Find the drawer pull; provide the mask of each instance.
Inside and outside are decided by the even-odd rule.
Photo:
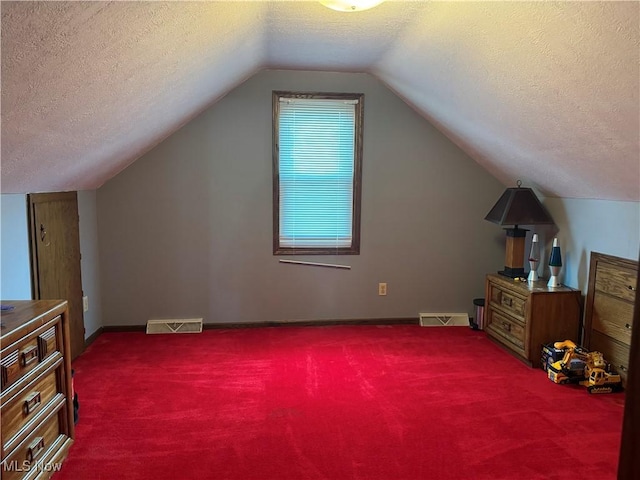
[[[21,363],[23,367],[28,365],[33,362],[38,360],[38,350],[37,346],[33,345],[21,351],[20,358]]]
[[[510,332],[511,328],[511,325],[507,322],[502,322],[502,326],[505,330]]]
[[[626,372],[627,372],[628,369],[624,366],[623,365],[619,365],[619,367],[617,367],[621,370],[619,371]]]
[[[31,463],[44,449],[45,447],[44,437],[37,437],[29,446],[26,453],[26,460]]]
[[[631,285],[630,286],[629,284],[628,289],[632,291],[636,291],[636,287],[635,287]]]
[[[24,402],[23,407],[23,411],[25,416],[31,413],[40,406],[41,402],[41,396],[40,392],[36,391],[28,396]]]
[[[626,325],[625,323],[625,328],[630,330],[632,329],[632,325],[631,325],[627,323]]]

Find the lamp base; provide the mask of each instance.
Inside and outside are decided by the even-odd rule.
[[[498,271],[498,274],[511,278],[521,278],[519,277],[525,278],[526,276],[525,272],[523,267],[516,268],[505,266],[505,269],[502,271]]]
[[[556,288],[562,286],[557,276],[555,276],[551,275],[547,284],[547,286],[550,288]]]
[[[561,284],[559,281],[559,275],[561,267],[556,265],[550,265],[550,277],[547,286],[551,288],[555,288],[561,286]]]

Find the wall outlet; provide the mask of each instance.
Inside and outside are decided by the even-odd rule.
[[[82,301],[83,299],[83,312],[87,312],[89,309],[89,301],[88,296],[83,296]]]
[[[379,283],[378,288],[378,295],[381,296],[386,296],[387,294],[387,283]]]

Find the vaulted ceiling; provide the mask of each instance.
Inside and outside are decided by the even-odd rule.
[[[640,201],[640,2],[446,2],[389,0],[365,12],[339,13],[312,1],[104,2],[2,2],[2,139],[1,189],[3,193],[95,189],[261,69],[285,69],[366,72],[378,78],[504,184],[512,186],[518,178],[549,196]]]

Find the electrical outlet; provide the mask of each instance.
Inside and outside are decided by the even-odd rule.
[[[83,312],[87,312],[89,309],[89,301],[88,296],[83,296],[82,301],[83,299]]]
[[[387,294],[387,283],[379,283],[378,288],[378,295],[381,296],[386,296]]]

